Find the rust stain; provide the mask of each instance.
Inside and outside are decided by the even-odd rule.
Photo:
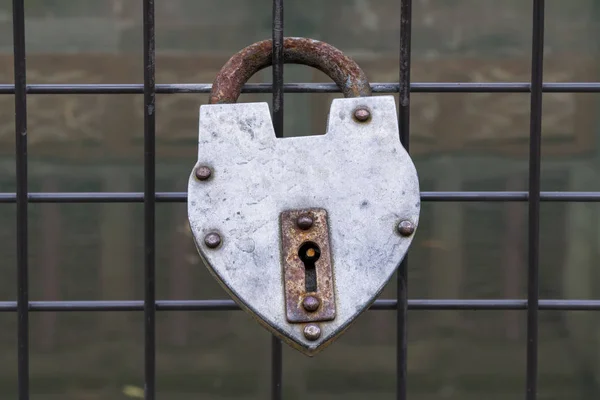
[[[289,322],[294,323],[325,321],[334,319],[336,312],[332,263],[327,214],[325,209],[304,209],[302,210],[289,210],[282,213],[280,217],[282,245],[282,266],[284,270],[284,284],[286,307],[286,316]],[[315,258],[316,291],[306,291],[306,274],[305,265],[299,255],[300,248],[307,243],[314,243],[318,248],[307,248],[305,255],[310,258]],[[310,229],[304,230],[297,226],[297,217],[307,214],[315,221]],[[303,306],[304,298],[312,296],[318,299],[319,304],[316,310],[308,311]]]
[[[371,88],[366,75],[356,62],[336,48],[326,43],[311,39],[303,38],[288,37],[284,39],[283,59],[284,63],[299,64],[313,67],[327,74],[338,86],[346,97],[363,97],[372,96]],[[232,56],[221,69],[213,83],[209,100],[209,104],[220,104],[235,103],[240,95],[243,85],[258,71],[272,65],[272,40],[264,40],[248,46]]]

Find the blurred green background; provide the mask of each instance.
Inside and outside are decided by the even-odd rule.
[[[423,190],[527,190],[529,98],[528,94],[415,94],[411,98],[411,147]],[[30,191],[143,191],[143,97],[139,95],[29,95],[28,104]],[[128,300],[143,298],[143,204],[30,204],[30,296],[32,300]],[[410,252],[409,297],[471,299],[522,298],[526,297],[527,203],[425,203],[422,207],[421,224]],[[410,311],[408,337],[409,399],[519,399],[525,391],[526,312],[522,311]],[[524,82],[530,80],[531,44],[531,1],[515,0],[414,0],[412,81],[418,82]],[[134,0],[26,0],[27,83],[143,83],[142,3]],[[143,318],[141,313],[72,313],[31,313],[31,399],[134,399],[143,385]],[[270,378],[270,336],[243,312],[159,312],[157,318],[157,397],[171,399],[268,399]],[[156,0],[157,83],[210,83],[224,62],[240,48],[271,36],[271,0]],[[394,399],[396,315],[393,311],[369,311],[334,345],[312,360],[284,346],[283,390],[286,399]],[[398,82],[400,9],[398,0],[287,0],[285,4],[285,34],[325,40],[357,60],[372,82]],[[540,297],[556,299],[591,299],[600,296],[598,273],[600,214],[595,203],[542,203],[541,214]],[[598,94],[544,94],[542,191],[598,191]],[[591,399],[600,397],[600,322],[595,312],[539,312],[539,399]],[[599,81],[600,61],[597,43],[600,2],[591,0],[546,0],[546,82]],[[185,204],[157,204],[157,295],[159,299],[219,299],[227,297],[199,261],[188,230]],[[204,94],[162,94],[157,96],[157,191],[183,191],[195,160],[198,108],[209,96]],[[285,136],[321,133],[334,94],[285,94]],[[0,205],[0,247],[4,262],[0,301],[16,299],[15,205]],[[16,314],[3,312],[0,316],[0,397],[16,398]],[[15,192],[13,98],[6,95],[0,97],[0,192]],[[11,1],[0,0],[0,83],[13,83]],[[295,65],[285,67],[285,82],[329,82],[326,75]],[[243,95],[239,101],[271,101],[271,95]],[[253,82],[271,82],[270,68],[253,77]],[[393,298],[396,293],[394,280],[380,297]]]

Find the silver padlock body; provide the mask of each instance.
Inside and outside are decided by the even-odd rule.
[[[243,308],[253,313],[262,324],[295,348],[308,355],[314,355],[334,339],[375,300],[405,256],[414,235],[401,236],[396,228],[399,222],[406,220],[418,227],[420,207],[419,181],[414,164],[400,142],[395,102],[392,96],[334,99],[331,105],[326,134],[276,139],[267,103],[244,103],[220,105],[204,105],[200,107],[198,165],[212,168],[211,178],[201,182],[191,172],[188,190],[188,213],[190,225],[198,250],[208,268],[227,291]],[[335,319],[319,323],[322,335],[312,342],[304,337],[302,324],[287,322],[281,253],[280,215],[284,210],[319,208],[327,210],[336,307]],[[363,123],[353,120],[353,112],[357,106],[367,107],[371,113],[370,121]],[[210,232],[218,232],[223,242],[213,250],[205,245],[204,238]]]

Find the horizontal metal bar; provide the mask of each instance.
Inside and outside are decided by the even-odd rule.
[[[529,82],[492,82],[484,83],[462,82],[422,82],[410,84],[410,91],[416,93],[528,93],[532,90]],[[143,84],[28,84],[27,89],[27,94],[143,94]],[[595,93],[600,92],[600,83],[594,82],[562,82],[560,83],[545,83],[542,88],[543,92],[554,93]],[[283,86],[284,93],[341,93],[339,87],[332,83],[288,83]],[[212,87],[211,83],[201,83],[197,84],[156,84],[156,92],[162,94],[185,93],[209,93]],[[394,94],[399,92],[399,83],[371,83],[373,93],[383,93]],[[247,84],[243,86],[242,93],[272,93],[272,83],[260,83],[258,84]],[[14,84],[0,84],[0,94],[14,94]]]
[[[468,300],[450,299],[413,299],[408,301],[408,308],[414,310],[525,310],[527,306],[527,299],[479,299]],[[135,301],[29,301],[29,310],[38,312],[49,311],[63,312],[70,311],[143,311],[144,307],[143,299]],[[161,311],[231,311],[240,309],[233,300],[168,300],[156,301],[156,310]],[[600,300],[568,300],[548,299],[539,301],[539,309],[544,310],[600,310]],[[397,299],[382,299],[377,301],[369,308],[373,310],[395,310],[397,306]],[[2,301],[0,305],[0,312],[9,312],[17,310],[17,303],[13,301]]]
[[[143,192],[65,192],[53,193],[31,192],[27,194],[31,203],[141,203],[145,200]],[[469,192],[460,191],[456,192],[421,192],[421,201],[452,202],[482,202],[527,201],[529,193],[516,191],[473,191]],[[547,202],[600,202],[600,192],[541,192],[541,200]],[[156,192],[156,201],[164,203],[181,203],[187,201],[187,192]],[[0,193],[0,203],[16,203],[16,193]]]
[[[488,202],[511,201],[527,201],[529,196],[528,192],[508,191],[483,191],[459,192],[421,192],[421,198],[423,201],[452,202],[456,201],[467,202]],[[550,202],[595,202],[600,201],[600,192],[595,192],[549,191],[547,192],[540,192],[540,197],[541,201]]]

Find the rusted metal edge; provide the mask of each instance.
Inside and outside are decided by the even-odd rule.
[[[299,64],[310,66],[320,70],[329,76],[341,90],[345,97],[366,97],[372,95],[371,88],[366,75],[356,62],[336,48],[324,42],[306,38],[286,37],[284,41],[283,57],[284,63]],[[240,95],[243,85],[258,71],[272,65],[272,40],[264,40],[248,46],[232,56],[221,69],[214,82],[211,90],[209,104],[220,104],[235,103]]]
[[[326,210],[313,208],[300,210],[289,210],[282,212],[280,217],[282,261],[287,320],[292,323],[297,323],[327,321],[334,319],[336,314],[334,287],[334,282],[327,216]],[[306,272],[305,263],[299,254],[307,243],[310,249],[311,243],[316,245],[318,249],[318,257],[314,263],[314,270],[316,277],[316,288],[307,291]],[[308,229],[303,222],[307,219],[313,220]]]

